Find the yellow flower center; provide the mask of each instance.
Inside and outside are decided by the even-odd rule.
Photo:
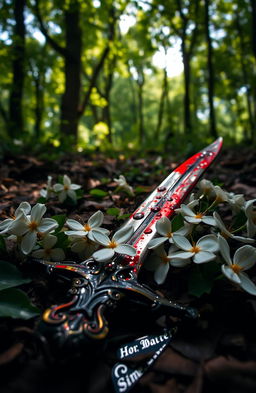
[[[196,246],[193,246],[189,251],[193,253],[197,253],[201,251],[200,247]]]
[[[69,186],[68,185],[64,185],[64,189],[65,191],[69,190]]]
[[[167,238],[172,238],[173,234],[173,232],[169,232],[166,234]]]
[[[108,244],[108,248],[112,248],[113,249],[117,247],[117,243],[114,241],[112,241]]]
[[[87,223],[84,225],[84,230],[86,231],[90,231],[91,229],[90,225]]]
[[[242,269],[242,267],[236,264],[233,264],[230,266],[231,268],[234,272],[234,273],[238,274]]]
[[[162,261],[162,262],[166,264],[169,263],[169,258],[166,256],[162,256],[160,257]]]
[[[195,218],[200,219],[203,217],[203,213],[197,213],[195,216]]]
[[[31,231],[31,232],[36,230],[38,226],[38,223],[35,221],[31,221],[28,226],[30,231]]]
[[[230,238],[228,237],[230,236],[226,233],[222,232],[220,233],[221,235],[222,236],[226,239]]]

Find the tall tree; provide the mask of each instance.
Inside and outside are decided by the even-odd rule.
[[[207,74],[208,93],[209,109],[210,129],[210,133],[213,138],[217,138],[218,134],[217,134],[215,114],[214,105],[214,74],[213,57],[213,53],[212,40],[210,32],[210,15],[209,11],[210,5],[210,0],[205,0],[205,27],[207,47]]]
[[[26,32],[25,23],[25,19],[24,14],[25,10],[26,0],[14,0],[13,4],[14,16],[14,23],[12,41],[12,81],[10,90],[9,103],[8,128],[9,133],[10,137],[15,137],[23,134],[23,120],[22,101],[24,88],[25,70],[25,36]]]
[[[39,0],[36,0],[35,12],[40,25],[41,31],[52,48],[58,52],[64,59],[65,86],[61,101],[61,117],[60,132],[63,139],[71,137],[75,142],[77,138],[78,120],[78,110],[80,102],[81,76],[81,61],[82,39],[82,34],[80,24],[80,0],[73,0],[67,3],[64,9],[65,42],[64,46],[61,45],[54,39],[50,35],[44,23],[40,10]]]

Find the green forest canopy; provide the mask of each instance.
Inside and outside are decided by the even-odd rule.
[[[0,0],[0,40],[1,44],[0,81],[1,90],[0,105],[1,150],[31,148],[36,152],[52,149],[68,149],[72,146],[79,151],[96,149],[123,151],[168,149],[169,145],[181,148],[187,142],[201,144],[220,136],[233,143],[238,142],[255,143],[256,121],[256,0],[165,0],[161,1],[151,0]],[[174,63],[180,58],[183,66],[175,70]],[[176,52],[177,59],[170,54]]]

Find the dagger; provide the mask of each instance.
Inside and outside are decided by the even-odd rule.
[[[205,171],[212,163],[222,148],[222,137],[218,139],[201,151],[192,156],[176,168],[147,198],[130,217],[123,227],[132,227],[134,231],[128,243],[136,249],[136,255],[132,257],[117,254],[106,264],[98,263],[92,257],[80,263],[70,262],[59,263],[42,260],[37,261],[47,267],[48,272],[53,272],[66,277],[70,283],[66,301],[61,304],[51,306],[43,314],[40,329],[44,335],[60,347],[83,343],[87,339],[102,340],[108,335],[109,325],[106,316],[110,310],[115,308],[122,299],[126,298],[136,304],[145,306],[151,310],[157,310],[158,314],[167,315],[171,314],[180,318],[196,318],[198,314],[195,309],[178,304],[160,295],[146,285],[139,282],[138,277],[139,272],[148,252],[147,246],[149,242],[156,234],[156,222],[163,217],[170,218],[175,215],[175,211],[187,197]]]

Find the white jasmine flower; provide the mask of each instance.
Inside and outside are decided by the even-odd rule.
[[[154,277],[155,281],[159,284],[163,283],[168,273],[170,266],[179,267],[183,267],[189,264],[191,260],[186,260],[182,259],[172,258],[169,254],[171,254],[175,251],[177,251],[177,247],[175,246],[170,247],[169,251],[168,255],[166,252],[163,245],[162,243],[159,247],[155,248],[153,254],[149,257],[149,261],[146,266],[149,270],[151,270],[155,271],[154,273]]]
[[[54,195],[54,190],[52,184],[52,176],[48,176],[47,184],[46,188],[41,190],[40,193],[40,194],[43,198],[48,199],[52,196]]]
[[[173,243],[173,238],[176,234],[185,236],[189,233],[191,229],[191,225],[190,225],[186,223],[183,227],[178,230],[174,232],[173,232],[172,228],[172,224],[170,220],[166,217],[163,217],[157,221],[156,225],[156,229],[158,234],[162,235],[161,237],[155,238],[150,241],[148,245],[149,250],[150,249],[154,249],[166,241],[169,240],[170,243]]]
[[[188,222],[192,224],[195,224],[204,223],[208,225],[216,225],[214,218],[210,216],[208,216],[201,212],[195,213],[191,208],[184,204],[182,204],[180,210],[179,208],[180,213],[184,216],[184,219]]]
[[[231,192],[227,194],[228,196],[228,203],[231,207],[232,211],[235,213],[239,212],[243,207],[245,204],[245,200],[243,194],[235,194]]]
[[[91,256],[94,251],[100,246],[91,240],[86,236],[81,237],[79,236],[72,236],[68,238],[71,240],[71,251],[78,254],[81,258],[87,258]]]
[[[218,251],[218,244],[217,239],[215,235],[206,235],[199,239],[196,244],[191,244],[188,239],[183,236],[178,235],[174,237],[174,242],[177,247],[183,251],[180,251],[169,254],[172,258],[187,259],[192,258],[194,263],[198,264],[208,262],[216,258],[215,252]]]
[[[136,256],[136,249],[132,246],[124,243],[129,240],[133,233],[133,228],[126,227],[117,231],[113,236],[111,240],[105,234],[98,232],[98,231],[94,233],[94,240],[99,244],[106,247],[97,251],[92,255],[95,260],[99,262],[105,262],[111,259],[114,255],[116,253],[132,256]]]
[[[32,250],[36,243],[37,239],[37,234],[48,233],[52,231],[58,227],[58,223],[54,219],[48,218],[42,218],[46,211],[45,205],[38,203],[32,208],[30,217],[25,215],[14,221],[11,228],[11,234],[22,237],[21,244],[21,249],[24,254],[29,254]]]
[[[245,245],[241,247],[235,252],[234,257],[232,262],[230,255],[230,249],[226,239],[219,235],[219,241],[220,251],[227,265],[223,264],[221,267],[223,273],[228,279],[237,284],[243,289],[247,292],[253,295],[256,295],[256,286],[244,272],[254,266],[256,262],[256,249],[249,245]]]
[[[76,202],[77,197],[76,196],[75,190],[77,190],[81,188],[81,186],[76,184],[72,184],[70,178],[66,175],[64,175],[63,178],[63,184],[58,183],[53,186],[54,191],[59,194],[58,197],[59,197],[59,201],[62,202],[68,197],[69,197],[74,201]]]
[[[219,186],[214,186],[215,198],[215,202],[221,203],[222,202],[227,202],[229,198],[228,197],[227,193]]]
[[[247,224],[246,222],[248,236],[255,236],[256,232],[256,208],[254,205],[254,204],[256,201],[256,199],[252,200],[250,200],[246,202],[244,207],[245,207],[244,211],[247,218]]]
[[[191,209],[192,209],[199,204],[199,199],[197,199],[196,200],[195,195],[193,192],[189,197],[189,202],[185,204],[181,205],[182,206],[186,206]],[[175,213],[179,213],[183,215],[183,212],[182,208],[176,208],[175,211]]]
[[[53,235],[49,234],[47,234],[43,239],[41,243],[41,244],[43,248],[32,252],[32,256],[36,258],[57,261],[61,261],[65,259],[65,255],[64,251],[60,248],[53,248],[55,245],[57,241],[57,237]]]
[[[231,233],[225,226],[221,218],[217,212],[214,212],[213,214],[216,224],[220,231],[222,236],[229,238],[245,243],[253,243],[255,240],[251,238],[247,238],[242,236],[238,236]]]
[[[19,220],[25,215],[30,213],[31,209],[31,207],[29,203],[27,202],[22,202],[15,211],[14,216],[15,217],[8,218],[1,222],[0,225],[0,235],[6,233],[8,233],[11,229],[15,221],[15,220]]]
[[[120,175],[119,178],[114,178],[114,180],[118,185],[118,189],[121,190],[126,191],[129,195],[134,196],[134,192],[132,186],[129,185],[126,180],[124,176],[122,175]]]
[[[202,179],[198,184],[199,189],[201,194],[203,194],[209,196],[213,194],[214,190],[214,186],[212,182],[208,180],[204,179]]]
[[[69,236],[73,236],[80,237],[88,236],[89,239],[93,241],[94,239],[94,234],[96,231],[108,235],[109,231],[105,229],[100,227],[102,224],[104,217],[103,213],[100,211],[98,211],[92,215],[84,225],[73,219],[69,219],[66,221],[66,225],[72,230],[70,231],[65,231],[65,234]]]

